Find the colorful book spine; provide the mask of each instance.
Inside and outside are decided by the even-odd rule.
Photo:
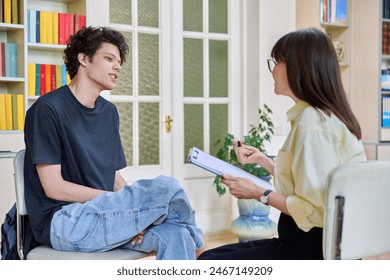
[[[10,66],[10,71],[11,77],[17,77],[18,75],[18,53],[17,44],[13,43],[10,43],[11,58],[10,61],[11,65]]]
[[[0,76],[3,77],[5,76],[5,55],[4,51],[5,51],[4,49],[5,45],[4,47],[4,42],[0,42]]]
[[[17,117],[18,116],[17,113],[17,98],[16,94],[12,94],[12,117],[13,129],[16,130],[17,130],[18,126]]]
[[[59,25],[58,27],[59,22],[58,15],[60,13],[56,12],[53,12],[52,23],[53,21],[53,44],[54,44],[58,45],[59,41]]]
[[[37,96],[43,95],[60,87],[68,83],[67,78],[70,75],[67,75],[65,65],[46,64],[42,64],[28,63],[28,96]]]
[[[28,22],[28,41],[31,43],[36,43],[36,35],[37,17],[37,11],[35,10],[29,9],[28,12],[29,17]]]
[[[56,65],[52,64],[48,66],[50,66],[50,90],[52,91],[56,89],[57,88],[56,83]]]
[[[3,0],[3,9],[4,23],[11,23],[11,0]]]
[[[41,42],[40,35],[40,12],[38,9],[36,12],[36,24],[35,22],[36,26],[35,28],[36,32],[35,34],[36,43],[40,43]]]
[[[6,130],[12,130],[13,128],[13,119],[12,102],[12,95],[10,94],[4,94],[5,102],[5,112]]]
[[[36,84],[35,86],[36,76],[36,65],[33,63],[28,63],[28,96],[35,96],[35,90]]]
[[[59,13],[58,16],[59,25],[58,30],[59,28],[58,35],[59,37],[58,42],[60,45],[64,45],[66,44],[65,31],[65,13]]]
[[[35,94],[36,96],[40,96],[40,64],[35,64],[36,68],[35,74],[36,72],[35,79]]]
[[[0,94],[0,130],[5,130],[6,128],[6,118],[5,101],[5,94]]]
[[[24,128],[24,110],[25,112],[24,103],[24,95],[22,94],[16,94],[17,106],[17,121],[16,123],[17,125],[16,129],[19,130],[23,130]]]
[[[18,24],[19,22],[19,9],[18,0],[11,0],[11,23],[14,24]]]
[[[45,64],[41,64],[40,67],[40,95],[44,95],[47,91],[46,90],[46,68]]]
[[[5,43],[5,76],[7,77],[11,77],[11,44],[9,43]]]

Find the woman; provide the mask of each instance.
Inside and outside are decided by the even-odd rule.
[[[309,28],[292,32],[279,39],[272,50],[268,65],[275,82],[275,94],[289,97],[296,103],[287,113],[291,126],[291,130],[282,148],[279,152],[275,163],[255,148],[234,142],[234,149],[241,163],[256,163],[263,167],[274,176],[275,192],[267,191],[246,179],[225,175],[222,182],[230,188],[231,194],[238,198],[250,199],[254,198],[281,211],[278,226],[278,238],[260,240],[227,245],[204,252],[198,259],[323,259],[322,250],[322,233],[324,213],[325,190],[329,173],[339,165],[349,162],[367,161],[362,143],[360,126],[349,105],[342,84],[339,66],[335,50],[327,35],[318,29]]]

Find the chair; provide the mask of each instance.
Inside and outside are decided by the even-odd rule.
[[[325,215],[323,237],[323,251],[325,259],[362,259],[385,254],[390,252],[390,165],[390,161],[371,161],[359,163],[348,163],[337,168],[331,173],[325,201]]]
[[[141,252],[118,248],[105,252],[95,252],[91,253],[58,251],[46,245],[42,245],[31,250],[26,257],[24,254],[23,234],[24,218],[28,215],[25,203],[24,194],[24,171],[23,173],[24,166],[25,150],[21,150],[16,155],[13,162],[14,166],[14,170],[16,194],[17,220],[17,246],[20,259],[37,260],[132,260],[147,257],[154,254],[148,254]]]

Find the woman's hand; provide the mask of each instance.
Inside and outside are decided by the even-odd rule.
[[[234,150],[237,156],[238,161],[243,164],[259,164],[261,160],[265,155],[256,148],[246,145],[242,144],[243,142],[244,141],[239,142],[241,143],[240,145],[238,140],[234,140],[232,141]]]
[[[222,183],[228,186],[230,193],[237,198],[242,199],[251,199],[256,198],[258,199],[265,190],[261,187],[258,186],[249,179],[239,177],[235,177],[227,174],[224,174],[222,178]]]
[[[274,174],[274,162],[263,153],[256,148],[254,147],[242,144],[240,143],[244,143],[244,141],[240,142],[238,140],[234,140],[232,141],[234,150],[237,156],[238,161],[243,164],[257,164],[259,165],[266,170],[272,175]]]

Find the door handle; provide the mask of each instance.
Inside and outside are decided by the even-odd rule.
[[[173,119],[171,119],[170,115],[167,115],[165,118],[165,128],[167,133],[170,133],[171,129],[172,125],[171,127],[171,123],[173,122]]]

